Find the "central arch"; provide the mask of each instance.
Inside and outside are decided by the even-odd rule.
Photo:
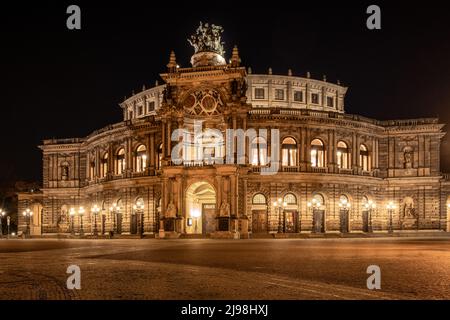
[[[203,181],[191,184],[186,193],[186,234],[201,234],[206,235],[214,232],[216,224],[216,192],[214,188],[210,183]]]

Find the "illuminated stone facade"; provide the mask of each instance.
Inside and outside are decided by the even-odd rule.
[[[177,65],[175,54],[171,54],[166,73],[160,75],[165,83],[136,94],[121,103],[124,121],[101,129],[84,138],[44,140],[41,147],[43,154],[43,187],[40,193],[19,194],[20,229],[26,232],[28,220],[32,236],[48,234],[98,236],[110,234],[155,236],[160,238],[207,236],[223,238],[246,238],[270,234],[287,235],[334,233],[367,233],[427,230],[444,231],[449,229],[447,205],[450,186],[440,169],[440,144],[444,133],[438,119],[421,119],[380,121],[345,113],[344,100],[347,88],[327,81],[295,76],[289,71],[287,75],[255,74],[241,66],[237,48],[233,50],[229,63],[213,48],[195,53],[191,61],[194,67],[182,68]],[[226,153],[223,148],[215,149],[207,159],[195,159],[196,147],[186,151],[182,164],[173,161],[172,153],[179,140],[172,138],[175,129],[193,132],[199,120],[202,129],[212,128],[226,136],[226,129],[267,129],[267,137],[245,138],[246,155],[240,164],[233,148],[233,162],[225,161]],[[276,162],[280,166],[274,174],[264,174],[264,169]],[[29,219],[20,213],[30,207],[34,213]],[[271,141],[275,129],[279,130],[279,141]]]

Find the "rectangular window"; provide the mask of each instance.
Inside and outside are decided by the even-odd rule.
[[[143,113],[143,107],[142,106],[138,106],[138,116],[141,116]]]
[[[262,88],[255,88],[255,99],[262,99],[266,98],[264,96],[264,89]]]
[[[275,100],[284,100],[284,90],[282,89],[275,89]]]
[[[329,107],[333,108],[334,106],[334,98],[332,97],[327,97],[327,107]]]
[[[319,94],[315,93],[312,93],[311,96],[311,102],[314,104],[319,104]]]
[[[148,112],[151,112],[155,110],[155,102],[153,101],[149,102],[148,103],[147,108]]]
[[[294,101],[298,102],[302,102],[303,100],[303,92],[301,91],[294,91]]]

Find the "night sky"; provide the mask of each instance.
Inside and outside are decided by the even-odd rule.
[[[22,180],[41,180],[41,152],[37,147],[44,138],[82,137],[108,124],[121,121],[122,114],[118,104],[134,90],[139,93],[143,85],[152,86],[165,69],[170,51],[175,50],[180,66],[190,66],[189,60],[194,50],[185,39],[195,31],[200,21],[223,25],[227,60],[234,44],[238,45],[243,65],[252,67],[253,73],[266,73],[270,66],[275,74],[286,74],[290,67],[294,74],[304,76],[309,70],[314,78],[321,79],[325,73],[330,83],[338,79],[349,88],[346,100],[346,112],[379,119],[389,119],[439,116],[441,123],[450,123],[450,26],[448,12],[443,3],[428,1],[421,6],[410,1],[371,2],[361,1],[351,4],[347,1],[318,1],[274,2],[185,1],[183,5],[165,0],[166,8],[151,0],[143,2],[123,1],[121,5],[111,1],[95,4],[79,1],[31,4],[18,3],[13,7],[2,6],[0,14],[0,73],[1,77],[0,170],[0,183]],[[374,3],[380,5],[382,12],[382,30],[371,31],[366,28],[366,7]],[[66,29],[66,7],[71,4],[77,4],[81,7],[82,28],[79,32]],[[445,137],[442,147],[442,171],[450,170],[450,144]]]

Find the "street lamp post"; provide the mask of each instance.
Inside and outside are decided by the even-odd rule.
[[[69,210],[70,222],[71,228],[70,226],[71,235],[75,235],[74,222],[75,210],[76,209],[72,208]]]
[[[144,203],[143,203],[140,201],[139,201],[133,206],[134,212],[134,214],[139,214],[139,233],[140,237],[143,237],[144,231]]]
[[[375,208],[376,208],[376,204],[371,200],[368,201],[368,202],[364,204],[364,206],[368,213],[368,232],[373,232],[372,225],[372,213]]]
[[[10,234],[10,216],[7,216],[7,236],[9,240]]]
[[[80,206],[78,212],[79,217],[80,215],[80,233],[79,231],[80,236],[83,236],[84,235],[83,222],[83,218],[85,211],[84,207]]]
[[[109,208],[111,216],[112,214],[113,224],[113,233],[117,232],[116,231],[117,226],[116,225],[116,214],[120,209],[115,202],[110,209]]]
[[[284,209],[287,205],[287,203],[285,202],[283,202],[282,198],[278,198],[278,200],[273,203],[274,209],[277,210],[278,208],[278,233],[284,233],[285,231],[285,219],[282,219],[282,213],[284,216],[285,212]]]
[[[313,219],[314,223],[312,232],[315,233],[317,232],[317,224],[318,222],[316,217],[314,217],[314,213],[316,210],[320,210],[321,206],[322,205],[320,201],[316,201],[318,200],[314,198],[310,201],[312,202],[307,202],[307,207],[311,210],[313,215]]]
[[[96,238],[98,236],[97,221],[97,215],[99,214],[100,210],[96,203],[91,209],[92,214],[93,212],[94,218],[94,228],[93,233]]]
[[[386,206],[386,207],[388,211],[389,217],[389,227],[388,231],[389,233],[393,233],[393,212],[396,208],[396,206],[391,200]]]
[[[3,225],[2,220],[3,222],[3,218],[6,214],[6,212],[2,209],[0,209],[0,238],[3,238]],[[8,233],[9,235],[9,232]]]
[[[26,237],[29,237],[30,235],[30,220],[33,213],[28,207],[23,213],[22,213],[26,220]]]

